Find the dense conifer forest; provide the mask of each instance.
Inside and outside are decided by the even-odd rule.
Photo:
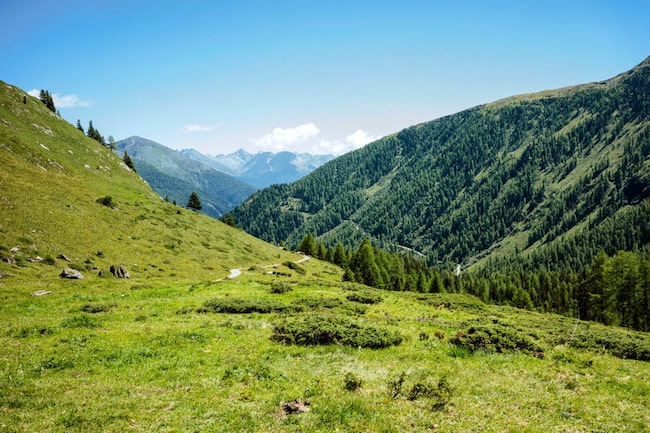
[[[332,161],[296,183],[273,186],[259,192],[232,212],[235,223],[254,235],[271,242],[304,247],[305,239],[312,239],[332,256],[339,247],[349,251],[348,278],[374,286],[402,290],[468,292],[486,301],[538,309],[642,329],[648,328],[647,262],[650,237],[650,63],[649,59],[630,71],[603,82],[505,99],[406,129]],[[608,278],[595,285],[593,273],[604,266]],[[378,267],[367,265],[371,249]],[[615,275],[627,277],[625,286]],[[456,268],[463,270],[457,277]]]

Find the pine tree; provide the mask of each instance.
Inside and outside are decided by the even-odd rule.
[[[192,210],[196,211],[200,211],[202,209],[202,205],[199,198],[197,194],[193,191],[190,195],[187,203],[187,207]]]
[[[76,128],[81,131],[81,132],[85,134],[85,131],[81,124],[79,119],[78,118]]]
[[[223,216],[222,215],[221,221],[226,224],[232,227],[236,227],[236,226],[232,212],[231,212],[227,214]]]
[[[133,170],[135,172],[137,172],[135,168],[134,164],[132,160],[126,151],[124,152],[123,161],[126,166]]]
[[[310,233],[308,233],[301,242],[298,246],[298,250],[308,255],[316,257],[318,254],[318,248],[314,236]]]
[[[107,144],[106,145],[111,151],[115,150],[117,148],[115,140],[113,136],[111,135],[109,135]]]
[[[40,93],[39,94],[39,98],[46,106],[49,110],[56,113],[56,110],[52,95],[51,95],[49,91],[41,89]]]

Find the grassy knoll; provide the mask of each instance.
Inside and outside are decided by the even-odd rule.
[[[376,431],[643,431],[648,428],[650,408],[650,363],[616,358],[601,344],[579,350],[577,342],[589,341],[588,335],[633,336],[638,345],[649,345],[649,337],[562,318],[485,305],[467,296],[380,292],[340,282],[340,270],[315,260],[300,264],[308,273],[289,276],[268,275],[269,268],[253,267],[234,280],[175,283],[173,279],[147,284],[147,279],[61,281],[51,287],[53,294],[39,297],[5,283],[1,288],[0,319],[6,328],[0,335],[0,428],[4,431],[143,431]],[[382,349],[352,347],[335,341],[325,345],[292,345],[274,341],[276,324],[316,316],[402,335],[400,344]],[[475,351],[452,344],[458,334],[480,326],[502,326],[538,345],[543,355],[515,349],[499,352],[488,347]],[[273,305],[285,307],[271,312],[214,313],[201,308],[220,299],[239,301],[244,305]],[[281,411],[280,402],[297,399],[310,401],[310,412],[290,416]],[[350,300],[360,293],[381,300],[368,305]],[[291,289],[278,295],[271,288],[285,282]],[[281,265],[274,270],[288,275],[292,270]]]

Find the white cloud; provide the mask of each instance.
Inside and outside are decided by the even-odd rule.
[[[381,137],[373,136],[360,129],[345,137],[345,139],[336,139],[332,140],[321,136],[321,130],[313,123],[308,123],[292,128],[275,128],[272,132],[251,141],[258,151],[268,151],[277,152],[282,151],[303,152],[310,153],[314,155],[322,155],[329,154],[337,156],[360,148]]]
[[[351,134],[346,137],[346,141],[356,149],[364,146],[369,143],[378,139],[380,137],[375,137],[368,135],[368,133],[360,129]]]
[[[52,93],[54,104],[57,109],[73,108],[78,107],[87,107],[91,106],[91,102],[87,101],[80,100],[76,94],[63,95],[56,93]],[[36,89],[33,89],[28,92],[29,95],[39,98],[40,94],[40,90]]]
[[[308,123],[292,128],[285,128],[277,127],[272,132],[252,141],[255,147],[278,150],[285,150],[292,149],[293,146],[297,144],[303,143],[319,134],[320,132],[319,128],[313,123]]]
[[[213,125],[212,125],[211,125],[189,124],[191,125],[185,125],[183,128],[183,132],[187,133],[200,132],[206,132],[211,131],[217,128],[217,126]]]

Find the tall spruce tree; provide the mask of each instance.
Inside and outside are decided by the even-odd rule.
[[[126,166],[133,170],[135,172],[137,172],[135,168],[134,164],[132,160],[126,151],[124,152],[123,161]]]
[[[197,194],[193,191],[190,195],[187,203],[187,207],[192,210],[196,211],[200,211],[202,209],[202,205],[200,200]]]
[[[51,95],[49,91],[42,89],[41,90],[39,94],[39,98],[46,106],[49,110],[56,113],[56,110],[52,95]]]

